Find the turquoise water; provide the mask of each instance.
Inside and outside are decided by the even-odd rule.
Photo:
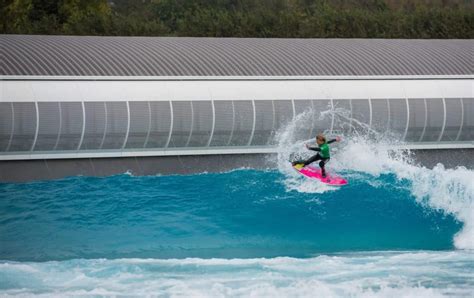
[[[0,255],[3,259],[19,261],[43,261],[79,258],[177,258],[193,257],[248,258],[283,256],[296,257],[309,257],[315,254],[352,251],[395,250],[446,250],[454,248],[453,238],[463,224],[441,210],[431,210],[418,203],[404,185],[408,181],[398,181],[391,175],[383,175],[376,180],[384,187],[373,186],[366,181],[372,178],[364,175],[351,179],[349,185],[340,189],[323,193],[303,193],[285,188],[285,176],[276,171],[238,170],[226,173],[177,176],[135,177],[128,174],[103,178],[76,177],[53,181],[0,185]]]
[[[421,200],[414,194],[413,181],[398,178],[395,174],[382,174],[377,177],[361,172],[340,172],[351,181],[346,187],[330,189],[324,187],[306,190],[303,177],[289,177],[277,170],[240,169],[224,173],[208,173],[189,175],[135,177],[129,174],[101,178],[89,177],[72,177],[59,180],[12,184],[0,184],[0,279],[0,295],[37,295],[45,297],[71,295],[103,296],[128,294],[133,295],[234,297],[311,297],[382,296],[393,297],[448,296],[469,297],[474,289],[474,255],[471,250],[457,250],[453,240],[466,225],[454,215],[441,208],[431,208],[429,200]]]

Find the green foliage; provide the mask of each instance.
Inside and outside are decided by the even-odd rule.
[[[472,0],[192,0],[45,0],[3,0],[0,5],[0,33],[36,34],[105,35],[227,37],[332,38],[474,38],[473,30],[474,12]]]
[[[33,9],[32,0],[15,0],[11,1],[7,1],[2,3],[1,10],[1,23],[0,32],[7,33],[30,33],[30,26],[29,15]]]

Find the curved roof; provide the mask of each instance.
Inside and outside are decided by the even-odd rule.
[[[80,76],[371,76],[394,75],[471,75],[473,71],[473,40],[403,40],[381,39],[266,39],[244,38],[198,38],[176,37],[90,37],[68,36],[0,35],[0,75]]]

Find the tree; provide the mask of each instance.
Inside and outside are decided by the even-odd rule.
[[[30,33],[31,23],[29,19],[29,15],[33,9],[32,0],[14,0],[2,2],[1,7],[1,15],[0,32],[5,33]]]

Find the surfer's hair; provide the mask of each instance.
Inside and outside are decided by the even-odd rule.
[[[325,144],[326,140],[326,139],[324,135],[322,134],[318,134],[316,137],[317,140],[320,140],[324,142]]]

